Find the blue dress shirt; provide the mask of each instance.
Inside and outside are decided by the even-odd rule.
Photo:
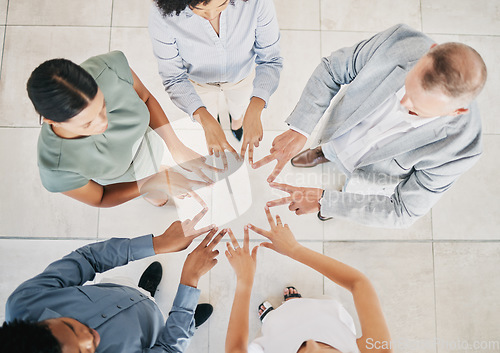
[[[256,71],[253,87],[252,97],[259,97],[267,103],[270,97],[278,87],[280,74],[283,64],[279,46],[280,33],[272,0],[250,0],[246,1],[236,0],[221,13],[219,36],[208,21],[197,15],[188,7],[178,15],[163,16],[160,10],[153,4],[149,21],[149,28],[154,54],[158,61],[159,71],[163,84],[171,99],[179,108],[191,116],[196,110],[204,105],[190,81],[205,83],[239,82],[250,74],[254,67]]]
[[[40,274],[20,285],[8,299],[6,306],[6,321],[10,322],[16,319],[38,321],[60,317],[68,317],[76,319],[94,329],[100,334],[101,340],[96,352],[122,353],[129,352],[184,352],[195,330],[194,315],[200,292],[197,288],[180,285],[166,324],[156,303],[137,290],[129,287],[113,284],[82,285],[86,282],[94,279],[96,273],[100,273],[129,262],[154,255],[152,234],[132,239],[114,239],[84,246],[50,265]]]

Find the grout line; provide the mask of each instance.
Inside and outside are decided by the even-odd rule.
[[[432,257],[433,275],[433,279],[434,297],[434,301],[435,321],[435,342],[438,342],[437,320],[437,308],[436,283],[435,264],[435,258],[434,243],[432,243]],[[439,345],[436,345],[436,353],[438,353],[438,351]]]
[[[420,7],[419,11],[420,15],[420,31],[423,32],[423,19],[422,4],[422,0],[420,0],[419,3],[419,7]]]
[[[111,15],[109,29],[109,37],[108,48],[108,52],[111,51],[111,42],[112,38],[113,20],[114,2],[114,0],[112,0],[111,7]]]
[[[4,29],[4,34],[2,40],[2,54],[0,60],[0,78],[1,80],[3,65],[3,61],[5,53],[5,47],[7,27],[8,14],[9,10],[10,0],[7,0],[6,9],[5,20],[5,24],[3,25]]]
[[[101,209],[99,207],[98,210],[97,215],[96,236],[96,240],[100,239],[99,238],[99,229],[100,217],[100,213]]]

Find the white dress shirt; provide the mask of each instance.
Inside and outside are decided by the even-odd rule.
[[[219,36],[215,31],[209,21],[197,15],[188,7],[178,15],[173,14],[164,17],[156,6],[152,6],[149,22],[149,28],[154,54],[158,62],[159,72],[166,90],[174,104],[190,115],[204,104],[196,93],[190,80],[200,83],[213,83],[238,82],[248,76],[256,65],[252,96],[258,97],[267,102],[278,86],[280,73],[283,64],[279,46],[280,33],[272,0],[252,0],[246,1],[236,0],[221,13]]]

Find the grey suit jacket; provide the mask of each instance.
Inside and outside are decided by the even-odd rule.
[[[397,181],[392,196],[368,195],[326,190],[321,202],[321,212],[322,216],[349,219],[365,225],[396,228],[409,226],[422,215],[426,214],[444,192],[467,170],[477,161],[481,152],[481,123],[477,106],[473,101],[467,113],[454,117],[442,117],[415,129],[385,146],[365,156],[353,172],[352,177],[383,185],[390,181]],[[310,134],[325,112],[342,85],[348,85],[345,94],[325,116],[326,122],[319,136],[319,144],[327,142],[347,132],[359,123],[382,102],[404,85],[406,75],[416,63],[429,49],[434,42],[425,35],[405,25],[397,25],[349,48],[343,48],[324,58],[309,80],[296,107],[287,120],[288,125]]]

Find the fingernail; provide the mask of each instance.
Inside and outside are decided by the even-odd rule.
[[[266,205],[267,207],[266,208],[270,206],[271,205],[269,201]]]
[[[249,228],[253,228],[253,226],[249,224],[248,227]]]
[[[245,225],[244,228],[244,230],[248,230],[248,225]]]
[[[266,204],[265,209],[266,211],[270,209],[269,208]]]

